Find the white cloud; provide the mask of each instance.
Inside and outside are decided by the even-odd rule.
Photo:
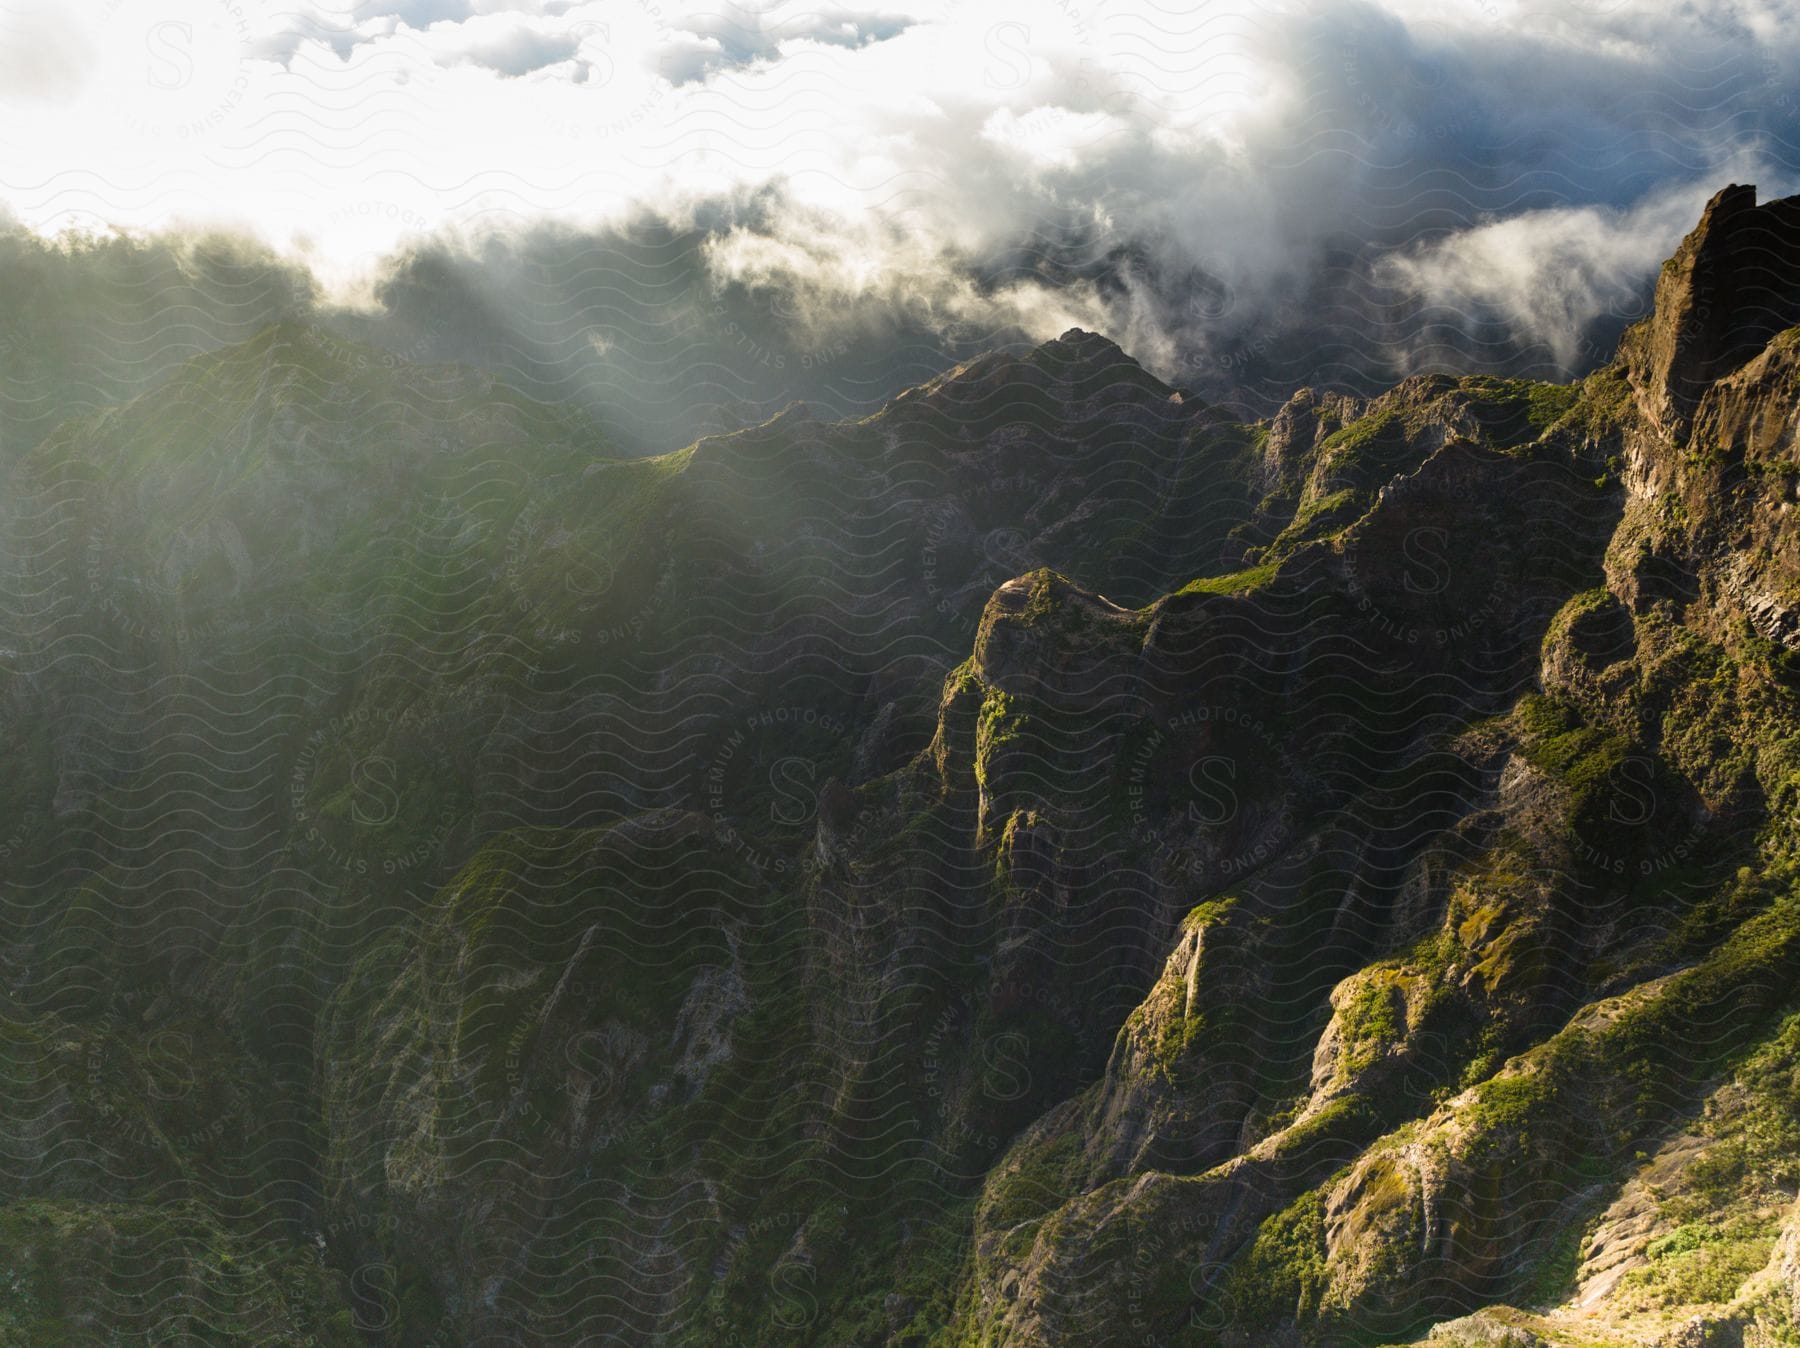
[[[14,101],[63,104],[78,96],[96,71],[98,51],[80,18],[59,6],[41,1],[0,7],[0,89],[9,90]]]
[[[1406,246],[1379,274],[1423,289],[1438,305],[1489,304],[1566,352],[1565,334],[1630,291],[1720,175],[1792,177],[1799,143],[1800,7],[1791,0],[1734,0],[1671,9],[1645,0],[1579,0],[1555,8],[1500,0],[1172,5],[1151,0],[786,0],[777,4],[719,0],[91,0],[66,8],[8,6],[0,69],[0,203],[40,230],[96,222],[142,227],[220,217],[249,222],[341,283],[407,238],[429,230],[493,231],[540,219],[594,227],[648,209],[679,219],[703,202],[776,195],[792,237],[720,245],[717,266],[757,269],[806,289],[1003,312],[1051,326],[1077,308],[1170,360],[1256,324],[1275,304],[1304,303],[1320,270]],[[1066,296],[1026,300],[1061,284]]]
[[[473,65],[489,68],[502,75],[518,76],[561,62],[572,61],[590,41],[605,47],[605,32],[598,27],[584,28],[518,14],[479,15],[460,22],[439,20],[420,30],[404,30],[397,40],[413,42],[422,58],[439,65]]]
[[[1599,207],[1546,208],[1472,227],[1434,244],[1388,257],[1384,265],[1391,275],[1432,303],[1455,309],[1477,303],[1503,312],[1520,332],[1550,347],[1561,364],[1571,369],[1581,363],[1580,333],[1607,312],[1622,318],[1636,317],[1646,275],[1652,274],[1696,220],[1715,186],[1711,181],[1659,191],[1626,211]]]

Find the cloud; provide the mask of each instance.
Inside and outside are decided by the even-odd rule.
[[[492,7],[469,0],[349,0],[348,3],[318,5],[313,7],[321,13],[334,14],[349,22],[359,24],[371,20],[392,19],[416,28],[423,28],[438,22],[459,22],[479,13],[486,12]],[[518,8],[503,5],[502,9]]]
[[[1559,366],[1573,370],[1599,353],[1583,347],[1583,335],[1606,316],[1626,322],[1643,314],[1648,279],[1697,219],[1715,184],[1710,180],[1656,192],[1631,208],[1586,207],[1546,208],[1462,230],[1430,245],[1385,256],[1382,265],[1395,282],[1418,294],[1425,302],[1450,310],[1449,321],[1468,329],[1482,320],[1481,310],[1497,311],[1522,338],[1546,345]]]
[[[0,84],[0,199],[35,229],[98,223],[148,229],[228,214],[315,270],[341,296],[373,297],[435,237],[446,259],[538,257],[554,235],[564,262],[651,221],[689,240],[696,284],[766,296],[750,346],[787,349],[837,333],[933,333],[945,351],[977,332],[1051,336],[1073,319],[1107,332],[1171,378],[1254,409],[1304,381],[1367,388],[1420,365],[1564,373],[1602,351],[1705,196],[1728,178],[1761,182],[1769,193],[1800,178],[1800,0],[1731,0],[1677,7],[1637,0],[1528,5],[1519,0],[1262,0],[1239,6],[1172,6],[1148,0],[895,0],[881,5],[713,0],[538,0],[534,3],[313,0],[263,11],[234,0],[120,0],[114,23],[65,33],[66,60],[33,88]],[[604,340],[614,361],[637,331],[624,324]],[[497,287],[479,299],[500,318],[514,300]],[[780,382],[744,351],[743,377]],[[525,332],[536,317],[496,322]]]
[[[444,20],[433,22],[422,31],[401,29],[396,41],[409,40],[417,45],[425,59],[441,66],[471,65],[482,67],[513,78],[562,62],[572,61],[587,41],[601,34],[599,28],[585,29],[515,14],[475,16],[460,22]]]
[[[727,2],[690,13],[680,23],[681,30],[692,38],[680,59],[666,62],[664,72],[676,86],[704,79],[709,74],[764,62],[777,61],[810,43],[855,48],[897,37],[915,21],[902,14],[838,4],[778,4],[761,7]]]
[[[317,297],[305,269],[237,237],[196,230],[145,238],[118,233],[46,241],[0,215],[0,444],[12,455],[29,446],[61,420],[129,399],[167,375],[179,362],[219,346],[249,339],[271,321],[317,312]]]
[[[75,15],[45,0],[0,6],[0,88],[10,90],[15,99],[62,103],[77,95],[95,72],[97,54],[91,36]]]

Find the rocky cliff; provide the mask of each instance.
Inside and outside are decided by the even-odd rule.
[[[790,1344],[1763,1344],[1795,1342],[1800,1190],[1800,559],[1795,542],[1799,203],[1719,194],[1613,363],[1575,385],[1421,376],[1367,401],[1302,389],[1266,424],[1234,425],[1090,333],[967,363],[855,423],[818,423],[802,409],[655,460],[617,459],[590,425],[463,370],[411,370],[299,327],[190,363],[163,390],[63,427],[7,467],[5,654],[4,1031],[14,1091],[0,1183],[6,1341]]]

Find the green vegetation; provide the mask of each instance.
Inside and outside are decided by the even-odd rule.
[[[30,1198],[0,1206],[0,1343],[24,1345],[67,1342],[71,1325],[103,1324],[110,1339],[156,1344],[193,1343],[311,1345],[351,1348],[365,1341],[351,1309],[347,1279],[326,1270],[298,1240],[251,1239],[234,1233],[197,1202],[183,1201],[144,1206]]]
[[[1278,566],[1273,562],[1225,575],[1194,579],[1177,591],[1182,595],[1195,594],[1229,595],[1253,593],[1267,586],[1277,574]]]
[[[1328,454],[1328,462],[1353,462],[1358,452],[1366,449],[1379,440],[1399,419],[1399,413],[1392,410],[1385,410],[1367,415],[1327,436],[1320,447]]]
[[[1555,779],[1567,794],[1567,820],[1571,834],[1591,847],[1617,841],[1634,825],[1649,822],[1636,801],[1628,811],[1621,802],[1621,793],[1635,789],[1648,793],[1655,804],[1656,763],[1621,735],[1582,722],[1573,706],[1533,693],[1521,700],[1515,715],[1525,739],[1522,751],[1533,766]]]
[[[1740,1217],[1719,1225],[1695,1222],[1650,1242],[1645,1251],[1650,1263],[1627,1274],[1621,1297],[1622,1304],[1635,1308],[1684,1306],[1729,1303],[1747,1278],[1768,1264],[1779,1224],[1776,1220]]]
[[[1359,502],[1359,494],[1350,488],[1345,488],[1307,502],[1295,515],[1289,530],[1297,532],[1305,531],[1318,520],[1333,518]]]
[[[1037,1221],[1062,1204],[1071,1190],[1071,1182],[1083,1168],[1081,1137],[1073,1131],[1061,1133],[1048,1142],[1025,1150],[996,1171],[984,1189],[982,1218],[987,1227],[1004,1232],[1023,1223]]]
[[[0,1341],[797,1344],[1361,1343],[1502,1297],[1545,1309],[1569,1296],[1595,1222],[1626,1194],[1642,1261],[1596,1312],[1595,1342],[1649,1342],[1671,1322],[1757,1295],[1800,1186],[1800,717],[1780,609],[1800,595],[1780,464],[1756,463],[1737,497],[1593,495],[1593,473],[1666,483],[1717,456],[1682,453],[1641,423],[1623,361],[1575,385],[1436,375],[1332,406],[1243,427],[1187,403],[1101,342],[977,360],[854,424],[789,417],[648,460],[613,459],[591,424],[466,370],[396,370],[306,328],[198,360],[130,406],[67,425],[19,457],[14,504],[46,551],[20,562],[5,602],[0,709],[0,1067],[23,1105],[8,1118],[0,1222]],[[1399,564],[1423,529],[1456,575],[1436,603]],[[1774,393],[1746,414],[1782,426],[1793,409]],[[1550,1322],[1497,1308],[1495,1326]]]
[[[1385,1049],[1400,1042],[1407,1028],[1406,1001],[1402,986],[1377,972],[1359,982],[1355,992],[1339,1013],[1340,1030],[1346,1046],[1345,1067],[1353,1074],[1369,1067]]]
[[[1579,397],[1571,408],[1571,423],[1580,429],[1590,441],[1603,442],[1613,440],[1627,424],[1634,410],[1634,394],[1623,364],[1615,362],[1589,375],[1578,385]]]
[[[1509,379],[1490,376],[1468,376],[1459,381],[1458,390],[1470,398],[1474,413],[1497,448],[1512,449],[1537,439],[1564,420],[1582,398],[1582,384],[1562,385],[1522,379]]]
[[[1302,1322],[1314,1319],[1327,1286],[1324,1228],[1324,1188],[1308,1190],[1284,1210],[1263,1223],[1247,1253],[1233,1267],[1223,1300],[1238,1312],[1245,1326],[1270,1326],[1289,1319]]]
[[[1565,385],[1534,383],[1528,395],[1529,418],[1534,429],[1542,432],[1560,422],[1574,407],[1581,397],[1581,386],[1577,384]]]
[[[984,788],[988,785],[990,771],[995,758],[1009,746],[1024,739],[1030,733],[1030,721],[1019,705],[1019,701],[999,688],[985,688],[976,727],[974,763],[976,779]]]

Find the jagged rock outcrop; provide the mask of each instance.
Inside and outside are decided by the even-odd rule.
[[[1676,441],[1684,440],[1700,401],[1711,386],[1746,363],[1778,333],[1800,323],[1800,196],[1758,204],[1755,186],[1734,184],[1721,190],[1708,203],[1699,223],[1663,267],[1656,289],[1654,316],[1626,339],[1627,368],[1644,414],[1661,433]]]
[[[227,1266],[252,1268],[221,1341],[767,1343],[1060,1348],[1131,1340],[1219,1348],[1793,1342],[1800,1252],[1800,695],[1796,691],[1796,337],[1784,243],[1796,211],[1738,188],[1715,198],[1617,362],[1575,386],[1426,375],[1369,400],[1301,392],[1268,425],[1231,426],[1090,332],[976,359],[852,424],[788,414],[654,461],[608,459],[579,423],[456,371],[418,378],[437,405],[302,330],[199,362],[159,395],[54,435],[13,474],[0,729],[14,765],[0,801],[36,821],[0,844],[0,1041],[27,1106],[4,1118],[9,1288],[0,1333],[75,1338],[47,1300],[57,1255],[179,1240],[146,1274],[221,1287]],[[188,1058],[219,1088],[183,1094]],[[279,1285],[307,1302],[280,1324]]]
[[[1780,858],[1791,848],[1798,716],[1785,668],[1745,635],[1780,646],[1789,628],[1788,492],[1796,403],[1786,326],[1800,320],[1789,250],[1798,202],[1758,208],[1743,191],[1722,194],[1665,275],[1657,314],[1628,340],[1619,363],[1572,391],[1539,394],[1419,379],[1364,407],[1299,396],[1278,417],[1265,446],[1262,573],[1232,599],[1262,618],[1264,654],[1278,661],[1281,600],[1291,587],[1316,599],[1302,666],[1316,680],[1328,667],[1332,610],[1316,601],[1342,585],[1370,620],[1363,639],[1423,686],[1434,661],[1413,634],[1435,629],[1437,647],[1458,641],[1452,610],[1475,617],[1454,668],[1500,670],[1501,634],[1537,633],[1509,717],[1482,721],[1469,702],[1443,707],[1460,738],[1391,746],[1420,773],[1436,752],[1470,770],[1433,843],[1439,875],[1420,890],[1415,870],[1338,874],[1346,905],[1391,893],[1393,945],[1331,988],[1309,992],[1308,1075],[1296,1106],[1279,1113],[1236,1101],[1235,1057],[1200,1028],[1225,1003],[1239,1035],[1295,976],[1259,936],[1226,973],[1187,929],[1174,936],[1166,968],[1119,1037],[1106,1084],[1035,1125],[997,1170],[976,1230],[976,1270],[957,1325],[970,1342],[1078,1343],[1115,1318],[1199,1344],[1379,1342],[1435,1318],[1430,1343],[1579,1343],[1546,1317],[1507,1309],[1457,1316],[1514,1295],[1708,1092],[1720,1065],[1764,1036],[1796,995],[1796,899]],[[1718,1236],[1638,1212],[1607,1226],[1582,1311],[1674,1343],[1783,1342],[1784,1327],[1739,1306],[1686,1314],[1696,1269],[1716,1268],[1721,1303],[1772,1256],[1761,1213]],[[1605,505],[1588,516],[1611,544],[1572,549],[1556,580],[1500,582],[1502,549],[1471,557],[1496,537],[1527,553],[1547,539],[1554,491],[1501,522],[1489,507],[1521,498],[1532,462],[1598,475]],[[1679,915],[1740,893],[1767,869],[1770,898],[1760,917],[1701,936]],[[1236,887],[1233,926],[1249,933],[1282,920],[1271,866]],[[1014,1201],[1024,1177],[1088,1189],[1059,1207]],[[1126,1261],[1131,1250],[1186,1267],[1190,1277],[1147,1280]],[[1414,548],[1436,538],[1458,554],[1438,585]],[[1241,1136],[1219,1151],[1211,1107],[1239,1110]],[[1674,672],[1698,657],[1726,679],[1703,692]],[[1359,727],[1378,725],[1380,677],[1366,672]],[[1367,739],[1356,757],[1364,801],[1381,757]],[[1159,1121],[1209,1146],[1151,1146]],[[1284,692],[1309,708],[1321,697],[1296,678]],[[1313,733],[1311,761],[1329,757],[1329,737]],[[1171,629],[1174,612],[1152,624],[1150,648]],[[1214,622],[1211,650],[1233,630]]]

